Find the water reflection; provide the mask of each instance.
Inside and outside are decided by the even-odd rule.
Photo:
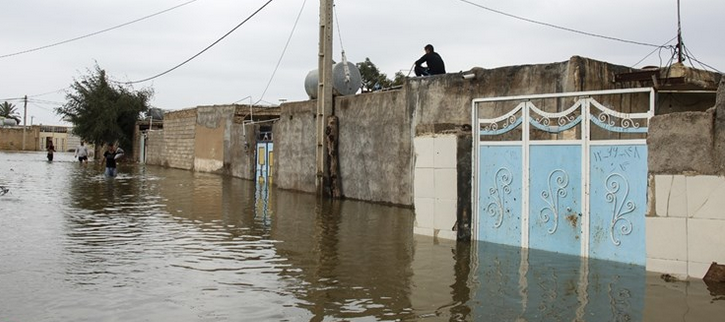
[[[464,321],[720,321],[725,311],[725,304],[700,281],[668,283],[638,267],[484,243],[459,243],[413,235],[414,213],[409,209],[349,201],[321,201],[313,195],[296,193],[239,179],[161,168],[122,164],[115,179],[104,178],[102,167],[65,162],[60,152],[53,163],[33,161],[34,155],[0,153],[0,184],[11,190],[0,198],[0,315],[0,319],[12,321]]]
[[[641,321],[644,304],[645,271],[642,267],[597,260],[590,260],[533,250],[521,250],[517,248],[481,243],[477,252],[479,266],[474,278],[479,286],[474,298],[479,303],[493,303],[497,305],[485,305],[475,311],[475,318],[483,320],[494,318],[511,321]]]

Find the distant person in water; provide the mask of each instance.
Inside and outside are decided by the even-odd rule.
[[[109,143],[107,148],[104,153],[104,157],[106,164],[105,175],[109,177],[115,177],[117,173],[116,160],[120,158],[124,155],[124,151],[120,148],[114,147],[113,143]]]
[[[47,150],[47,157],[48,161],[53,161],[54,154],[55,150],[52,141],[48,143]]]
[[[79,146],[75,148],[75,156],[79,161],[82,164],[88,161],[88,150],[83,141],[81,141]]]

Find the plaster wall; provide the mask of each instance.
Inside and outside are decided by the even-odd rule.
[[[233,119],[234,107],[230,106],[206,106],[197,108],[197,114],[194,144],[194,168],[196,171],[209,172],[222,172],[224,169],[225,153],[228,149],[230,144],[230,125]]]
[[[315,155],[315,147],[316,141],[315,122],[316,100],[282,104],[280,120],[275,123],[273,129],[275,137],[275,158],[276,164],[275,183],[279,188],[311,193],[316,192],[315,183],[316,178],[315,167],[316,162]],[[340,138],[344,135],[341,128]],[[343,178],[343,186],[347,180]]]
[[[648,140],[648,160],[650,176],[649,213],[646,219],[647,228],[646,233],[647,270],[672,274],[682,277],[702,278],[712,262],[725,264],[725,201],[725,182],[723,161],[725,157],[725,105],[725,80],[721,80],[715,106],[703,112],[676,112],[651,118]]]
[[[339,140],[340,170],[343,195],[349,198],[407,206],[414,206],[413,192],[415,164],[414,137],[434,134],[440,129],[470,125],[471,102],[474,98],[542,93],[611,89],[621,86],[613,82],[615,73],[630,70],[624,67],[575,56],[568,61],[550,64],[513,66],[490,69],[475,68],[468,72],[477,75],[472,79],[463,79],[461,74],[456,73],[408,79],[401,89],[335,98],[335,113],[339,119]],[[315,125],[316,99],[311,101],[287,103],[281,106],[281,119],[275,124],[276,178],[277,187],[315,193],[315,146],[316,142]]]
[[[230,134],[229,149],[225,151],[225,157],[224,162],[226,171],[232,176],[250,180],[254,180],[255,162],[255,150],[254,146],[255,138],[255,126],[244,126],[238,123],[232,123],[229,132]]]

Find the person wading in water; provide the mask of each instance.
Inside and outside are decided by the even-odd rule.
[[[106,163],[105,174],[108,177],[114,177],[117,175],[116,160],[124,155],[124,151],[120,148],[116,148],[113,143],[108,143],[107,149],[103,155]]]

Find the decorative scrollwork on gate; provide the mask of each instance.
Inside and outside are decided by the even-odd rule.
[[[553,219],[553,226],[548,231],[549,234],[553,234],[557,230],[558,226],[560,210],[559,208],[560,198],[565,198],[568,194],[566,190],[569,184],[569,176],[563,169],[556,169],[549,174],[548,179],[548,191],[544,189],[541,193],[542,198],[548,205],[548,207],[544,207],[540,212],[540,217],[543,223],[547,223]]]
[[[579,124],[581,120],[580,108],[583,101],[579,100],[567,110],[559,112],[547,112],[537,107],[530,102],[528,106],[531,113],[530,123],[536,128],[540,130],[552,133],[559,133],[570,129]]]
[[[512,175],[510,170],[506,168],[500,168],[495,174],[493,187],[489,187],[489,194],[494,200],[487,205],[486,209],[491,217],[495,217],[496,221],[494,224],[494,228],[498,228],[502,225],[505,213],[509,211],[506,208],[506,202],[505,195],[511,194],[511,184],[513,180]]]
[[[607,192],[605,197],[607,202],[612,204],[612,218],[610,228],[610,236],[614,245],[619,246],[622,241],[614,235],[617,229],[622,235],[629,235],[633,229],[633,225],[630,219],[626,218],[626,215],[631,213],[636,209],[636,205],[629,197],[629,182],[624,176],[618,173],[611,173],[606,179],[605,184]]]
[[[593,99],[589,99],[592,107],[591,119],[594,124],[608,131],[623,133],[647,133],[647,123],[651,115],[648,113],[625,113],[619,112],[607,107]]]

